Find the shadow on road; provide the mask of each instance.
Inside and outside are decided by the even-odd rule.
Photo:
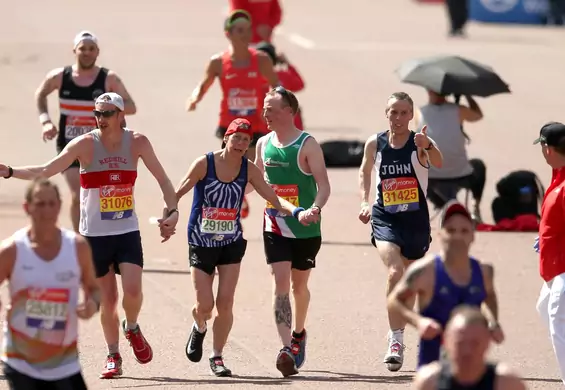
[[[191,379],[164,377],[136,378],[137,377],[123,377],[121,378],[149,382],[157,382],[136,385],[118,386],[114,388],[138,388],[164,386],[165,383],[170,386],[193,384],[213,384],[217,385],[241,383],[252,385],[287,385],[291,382],[310,382],[333,383],[354,383],[358,382],[369,383],[392,383],[396,384],[403,383],[411,383],[413,374],[387,375],[388,376],[371,375],[315,370],[305,370],[301,372],[308,376],[298,376],[287,378],[281,378],[262,376],[235,376],[231,378],[203,379]],[[324,374],[322,375],[309,375],[311,374]],[[407,371],[409,373],[414,371]]]

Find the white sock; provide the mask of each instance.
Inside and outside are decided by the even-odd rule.
[[[213,350],[210,356],[210,358],[221,357],[222,357],[222,353],[215,350]]]
[[[205,323],[203,328],[200,328],[195,321],[193,325],[196,330],[200,333],[202,333],[206,331],[207,327],[206,323]]]
[[[397,341],[401,344],[403,344],[403,339],[404,329],[401,329],[397,330],[391,331],[392,337],[391,337],[392,339]]]

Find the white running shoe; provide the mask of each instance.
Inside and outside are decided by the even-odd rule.
[[[395,339],[393,335],[389,335],[388,347],[387,352],[385,356],[384,361],[389,371],[394,372],[398,371],[402,368],[404,355],[404,350],[405,346],[397,340]]]

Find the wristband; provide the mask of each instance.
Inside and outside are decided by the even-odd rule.
[[[424,149],[427,150],[427,151],[432,149],[433,145],[433,144],[430,140],[429,146]]]
[[[8,179],[12,177],[13,175],[13,168],[11,166],[7,166],[8,170],[8,176],[4,176],[4,179]]]
[[[361,208],[363,208],[369,206],[369,202],[363,201],[361,204]]]
[[[47,122],[51,121],[50,117],[48,113],[43,113],[39,115],[39,120],[41,124],[42,125],[46,123]]]
[[[293,217],[297,219],[298,219],[298,216],[300,212],[304,211],[306,210],[302,207],[297,207],[293,210],[292,215]]]
[[[178,209],[177,208],[173,208],[173,209],[167,211],[167,218],[169,218],[172,214],[176,212],[179,213]]]

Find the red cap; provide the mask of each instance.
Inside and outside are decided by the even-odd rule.
[[[440,228],[444,228],[443,227],[447,219],[456,214],[462,215],[472,221],[471,215],[465,206],[461,203],[455,200],[449,202],[445,205],[441,216],[440,223]]]
[[[248,134],[251,138],[253,134],[253,132],[251,127],[251,123],[247,120],[242,118],[238,118],[234,120],[233,120],[228,127],[226,133],[225,131],[225,136],[228,136],[238,132]]]

